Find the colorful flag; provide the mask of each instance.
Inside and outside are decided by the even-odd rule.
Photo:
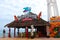
[[[26,12],[29,11],[30,13],[31,9],[30,7],[25,7],[22,9],[26,9],[22,12]]]
[[[38,16],[38,20],[39,20],[41,16],[41,11]]]
[[[14,17],[15,21],[18,21],[18,19],[15,14]]]

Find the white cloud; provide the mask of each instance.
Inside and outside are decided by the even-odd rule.
[[[32,8],[32,12],[38,15],[40,11],[42,11],[42,17],[44,20],[47,20],[47,18],[48,16],[47,16],[47,2],[46,2],[47,0],[0,0],[0,18],[1,20],[0,20],[1,23],[0,24],[2,25],[1,23],[7,24],[6,23],[9,23],[7,21],[9,21],[9,22],[13,20],[13,17],[14,15],[22,15],[22,14],[25,14],[23,13],[23,7],[25,7],[28,6]],[[57,0],[57,4],[58,4],[59,15],[60,14],[60,4],[59,3],[60,3],[60,0]],[[5,21],[3,22],[3,20]],[[8,20],[6,21],[6,20]],[[5,19],[5,20],[4,20]],[[4,23],[5,22],[5,23]]]

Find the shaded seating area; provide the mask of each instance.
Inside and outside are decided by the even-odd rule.
[[[49,27],[49,22],[46,21],[41,18],[39,18],[39,21],[37,15],[32,13],[29,14],[21,16],[20,17],[26,16],[28,17],[22,18],[20,20],[16,21],[15,20],[5,25],[5,27],[8,27],[9,29],[9,34],[8,34],[10,38],[10,36],[11,30],[10,32],[11,29],[9,28],[14,28],[14,37],[16,37],[15,33],[16,35],[16,27],[18,30],[17,29],[18,33],[17,33],[19,36],[19,29],[21,28],[25,28],[25,31],[27,30],[27,33],[29,28],[31,29],[31,25],[33,25],[36,30],[34,35],[36,35],[34,37],[36,37],[37,34],[38,37],[47,37],[47,30],[46,29],[48,25]],[[33,16],[29,17],[27,16],[28,15],[35,15],[36,18],[31,17]],[[26,32],[25,33],[25,38],[27,36],[28,37],[29,32],[27,35]],[[25,20],[25,21],[24,22],[24,20]],[[27,26],[27,29],[26,28]]]

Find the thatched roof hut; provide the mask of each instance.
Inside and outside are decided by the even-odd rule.
[[[19,19],[17,23],[15,20],[10,23],[4,26],[7,27],[5,26],[9,27],[14,28],[12,27],[21,28],[25,28],[27,25],[29,29],[31,25],[34,25],[35,29],[37,26],[45,26],[49,25],[49,22],[46,21],[41,18],[40,19],[40,20],[37,19],[37,15],[31,12],[30,13],[22,16],[20,16],[20,21]],[[21,21],[25,18],[23,17],[27,18],[28,18],[28,17],[32,19],[32,20]],[[34,14],[34,18],[33,16]]]
[[[9,33],[10,33],[10,28],[14,28],[14,37],[15,37],[15,31],[17,30],[15,28],[18,28],[18,35],[19,35],[19,28],[26,28],[25,30],[27,31],[26,34],[26,36],[28,31],[27,31],[28,29],[27,29],[27,26],[28,28],[31,28],[31,25],[33,25],[35,29],[36,28],[37,30],[37,32],[40,31],[44,36],[47,36],[47,31],[46,31],[47,26],[49,26],[49,22],[48,22],[44,20],[42,18],[40,18],[40,16],[39,16],[39,19],[37,15],[31,12],[25,15],[22,15],[17,17],[18,18],[18,21],[15,20],[11,22],[12,22],[5,25],[5,27],[7,26],[9,28]],[[16,17],[16,16],[15,17]],[[9,35],[10,35],[10,34]],[[9,37],[10,37],[10,36]]]

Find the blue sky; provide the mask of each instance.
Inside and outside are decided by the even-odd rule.
[[[0,0],[0,28],[3,29],[4,28],[4,24],[5,26],[8,22],[9,23],[14,20],[14,15],[21,16],[19,15],[25,14],[23,12],[23,8],[26,7],[27,7],[27,6],[32,8],[32,12],[38,15],[41,10],[42,12],[42,16],[41,17],[45,20],[47,21],[47,0]],[[59,6],[60,0],[57,0],[58,10],[60,11],[60,4]],[[60,12],[59,12],[59,13],[60,13]]]

